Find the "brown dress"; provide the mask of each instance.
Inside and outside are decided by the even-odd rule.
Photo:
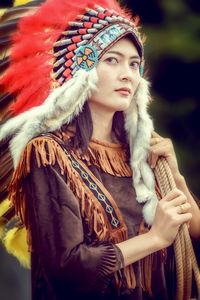
[[[80,203],[69,186],[66,172],[63,171],[59,156],[55,156],[49,145],[41,148],[42,136],[36,143],[30,142],[31,150],[26,157],[26,173],[23,169],[23,187],[21,187],[25,194],[26,204],[26,217],[31,234],[31,249],[32,299],[37,300],[46,299],[50,300],[79,299],[120,299],[139,300],[152,299],[142,289],[140,281],[141,274],[138,261],[133,265],[136,281],[136,287],[132,290],[128,289],[122,271],[118,272],[122,282],[120,289],[116,289],[114,275],[112,271],[118,263],[123,265],[123,259],[119,249],[107,240],[93,243],[94,236],[89,231],[87,219],[81,212]],[[112,196],[119,210],[126,225],[129,239],[137,235],[142,221],[142,205],[136,201],[136,195],[132,183],[132,175],[128,160],[128,151],[124,145],[108,143],[91,140],[88,155],[82,156],[76,152],[77,157],[82,160],[96,177],[104,186]],[[152,285],[153,299],[168,299],[163,265],[161,264],[152,274]],[[65,133],[58,136],[64,140],[69,139]],[[75,183],[74,192],[76,187]]]

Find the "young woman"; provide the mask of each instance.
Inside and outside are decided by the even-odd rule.
[[[83,3],[79,10],[82,14],[77,22],[76,18],[78,9],[71,3],[71,14],[65,21],[65,31],[54,40],[53,52],[55,57],[51,76],[54,89],[39,107],[30,103],[30,98],[38,97],[33,94],[24,103],[20,97],[13,108],[20,114],[6,123],[2,128],[2,139],[10,131],[17,132],[11,143],[14,162],[16,167],[10,187],[10,196],[20,217],[27,229],[29,249],[31,253],[32,299],[68,299],[80,297],[84,299],[168,299],[174,294],[166,284],[169,273],[169,262],[173,257],[172,244],[182,224],[187,223],[192,238],[200,239],[200,217],[199,210],[187,187],[184,179],[179,171],[172,143],[169,139],[163,138],[153,131],[152,123],[146,111],[146,105],[149,100],[148,83],[142,76],[143,44],[135,21],[130,22],[128,17],[115,3],[100,1],[103,8],[91,3],[88,9],[83,10],[88,4]],[[177,187],[160,200],[159,189],[155,182],[153,171],[159,157],[165,157],[170,167]],[[52,0],[42,6],[35,15],[29,17],[27,23],[52,12],[55,1]],[[66,0],[60,0],[58,10],[61,15],[61,8],[66,7]],[[53,35],[50,29],[43,32]],[[23,108],[34,107],[27,111]]]

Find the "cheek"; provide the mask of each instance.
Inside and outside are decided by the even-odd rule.
[[[133,79],[134,92],[134,94],[137,89],[139,85],[141,78],[140,74],[136,75],[138,76],[135,76],[134,81]]]
[[[112,75],[111,77],[109,72],[101,72],[98,76],[97,88],[98,88],[99,93],[107,95],[106,94],[110,92],[111,92],[114,79]]]

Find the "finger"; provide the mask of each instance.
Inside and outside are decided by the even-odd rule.
[[[191,208],[191,207],[190,203],[186,203],[184,204],[183,204],[176,206],[176,210],[178,214],[183,214],[189,212],[189,211]]]
[[[152,138],[162,138],[159,134],[154,131],[152,133]]]
[[[152,159],[152,152],[149,152],[147,162],[148,160],[148,163],[151,167]]]
[[[189,212],[182,214],[177,214],[177,222],[181,224],[188,222],[192,219],[192,214]]]
[[[151,156],[151,168],[155,168],[156,166],[157,161],[159,157],[159,155],[157,155],[154,153],[152,153]]]
[[[153,144],[151,145],[150,146],[149,152],[150,151],[156,154],[168,155],[166,154],[171,153],[171,145],[167,140],[163,139],[158,141],[157,139],[155,142],[154,138],[151,143]]]
[[[184,193],[180,190],[176,188],[173,189],[167,193],[167,194],[163,199],[167,200],[165,201],[170,201],[180,196],[183,196],[187,199]]]
[[[152,154],[152,159],[153,165],[150,166],[155,167],[155,163],[156,163],[158,158],[161,157],[163,157],[168,158],[172,156],[172,153],[171,153],[169,148],[167,144],[166,146],[164,142],[164,144],[161,143],[150,147],[150,151]]]
[[[159,143],[158,145],[154,145],[154,146],[150,148],[151,158],[151,163],[150,161],[151,168],[155,168],[157,161],[160,158],[158,157],[163,157],[167,158],[171,156],[171,155],[165,146],[166,145],[161,146]]]
[[[167,207],[173,206],[176,207],[180,207],[180,206],[185,204],[186,202],[187,204],[187,199],[185,195],[178,195],[180,196],[176,197],[170,201],[167,201]]]
[[[165,141],[165,139],[159,136],[160,137],[152,137],[150,140],[150,146],[156,145],[161,143],[161,142]]]

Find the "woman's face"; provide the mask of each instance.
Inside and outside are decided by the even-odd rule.
[[[140,57],[137,50],[132,41],[127,38],[123,38],[117,42],[103,55],[97,66],[98,79],[99,78],[97,85],[98,90],[92,93],[91,97],[88,101],[90,108],[103,109],[114,113],[116,111],[122,111],[126,110],[129,106],[135,92],[140,81],[140,75],[139,71],[140,61]]]

